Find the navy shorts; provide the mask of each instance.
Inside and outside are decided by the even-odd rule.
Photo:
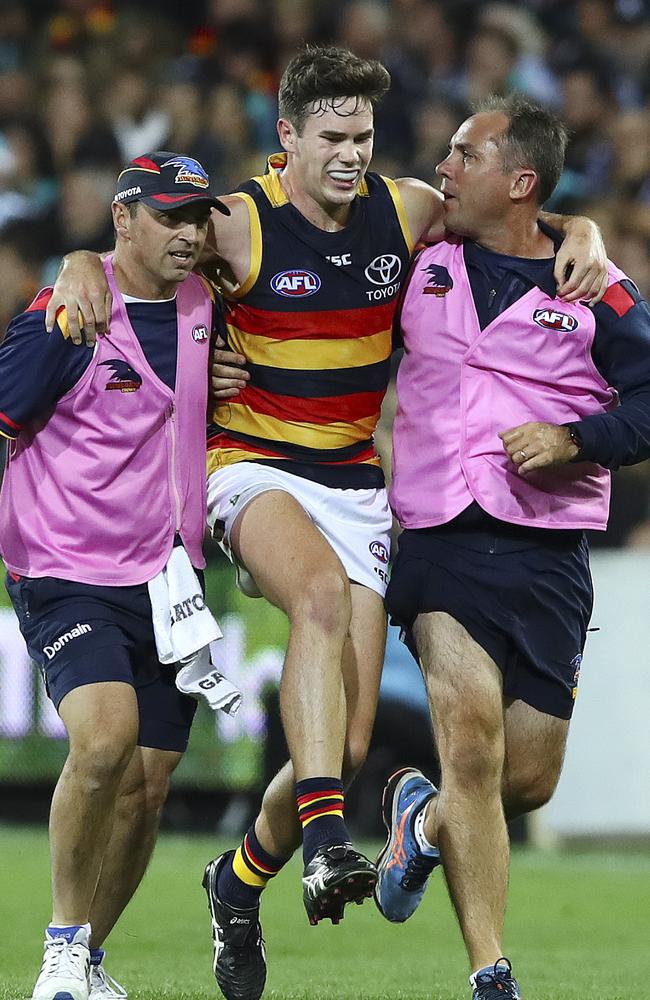
[[[582,532],[521,529],[505,525],[487,530],[450,530],[445,527],[403,531],[385,600],[393,622],[402,626],[405,642],[418,659],[411,627],[419,614],[434,611],[445,612],[458,621],[497,664],[503,675],[503,696],[521,700],[544,713],[564,719],[571,718],[593,598],[587,543]]]
[[[29,653],[43,675],[48,695],[57,708],[66,694],[78,687],[93,683],[112,681],[124,682],[133,686],[137,695],[140,719],[138,746],[183,752],[186,748],[197,702],[193,698],[180,693],[175,685],[175,669],[159,663],[154,638],[151,607],[147,585],[117,587],[97,586],[49,577],[40,578],[14,577],[8,573],[5,582]]]

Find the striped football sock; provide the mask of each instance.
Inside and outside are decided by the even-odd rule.
[[[321,847],[329,845],[349,842],[350,838],[343,818],[344,806],[344,798],[343,785],[340,779],[329,777],[313,777],[297,782],[295,787],[299,818],[302,826],[303,836],[303,860],[306,865]]]
[[[226,904],[239,909],[248,909],[256,905],[263,890],[271,878],[275,876],[289,859],[288,857],[280,858],[272,855],[264,849],[257,838],[253,824],[244,836],[242,843],[220,871],[217,888],[219,898]]]

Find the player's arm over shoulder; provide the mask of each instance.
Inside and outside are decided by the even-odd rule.
[[[36,297],[26,310],[11,321],[0,347],[0,435],[15,439],[24,425],[51,406],[78,381],[92,358],[92,352],[74,350],[69,334],[66,310],[58,310],[52,333],[48,333],[45,322],[45,313],[52,294],[52,288],[44,288]]]
[[[443,213],[443,199],[441,193],[430,185],[416,178],[407,177],[397,179],[395,183],[401,196],[414,244],[421,242],[435,242],[443,238],[444,234]]]
[[[244,282],[249,274],[251,263],[252,229],[251,211],[248,200],[238,195],[227,195],[219,199],[230,209],[229,217],[215,210],[211,214],[204,250],[200,260],[201,268],[210,277],[214,267],[216,280],[226,293]]]

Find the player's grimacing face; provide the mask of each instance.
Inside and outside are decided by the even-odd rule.
[[[319,203],[339,205],[349,204],[355,196],[372,157],[374,132],[372,106],[367,102],[351,98],[333,107],[329,103],[324,111],[316,111],[308,116],[301,134],[294,134],[295,145],[293,167],[306,193]]]

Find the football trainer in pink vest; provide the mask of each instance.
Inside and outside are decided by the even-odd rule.
[[[46,932],[44,963],[33,993],[34,1000],[118,996],[102,968],[103,942],[138,885],[151,854],[169,780],[186,747],[196,702],[176,689],[174,668],[158,662],[147,583],[164,568],[175,544],[182,544],[195,570],[205,567],[202,548],[206,509],[205,440],[210,335],[213,325],[214,293],[192,271],[203,248],[212,208],[228,211],[211,193],[207,174],[197,161],[165,151],[138,157],[120,173],[112,208],[117,245],[103,263],[113,301],[110,328],[91,350],[71,345],[65,308],[50,335],[45,328],[45,311],[53,289],[44,289],[24,313],[13,320],[0,350],[0,433],[9,438],[7,463],[0,498],[0,552],[8,572],[6,583],[24,638],[69,733],[69,754],[53,797],[50,822],[53,898],[52,921]]]
[[[447,238],[416,255],[398,313],[404,356],[398,373],[391,502],[403,530],[386,600],[388,609],[422,668],[427,684],[442,773],[439,791],[420,772],[406,768],[390,779],[383,804],[390,835],[379,860],[378,907],[389,920],[400,922],[411,916],[422,898],[429,874],[442,863],[468,954],[474,1000],[495,996],[516,1000],[521,996],[501,941],[508,880],[509,849],[506,820],[541,806],[554,792],[560,773],[592,605],[592,591],[584,529],[606,529],[611,469],[650,457],[650,312],[631,279],[610,263],[608,289],[597,306],[559,301],[552,273],[559,236],[538,221],[539,208],[552,193],[562,171],[567,132],[556,116],[522,98],[493,99],[460,126],[438,171],[442,181]]]

